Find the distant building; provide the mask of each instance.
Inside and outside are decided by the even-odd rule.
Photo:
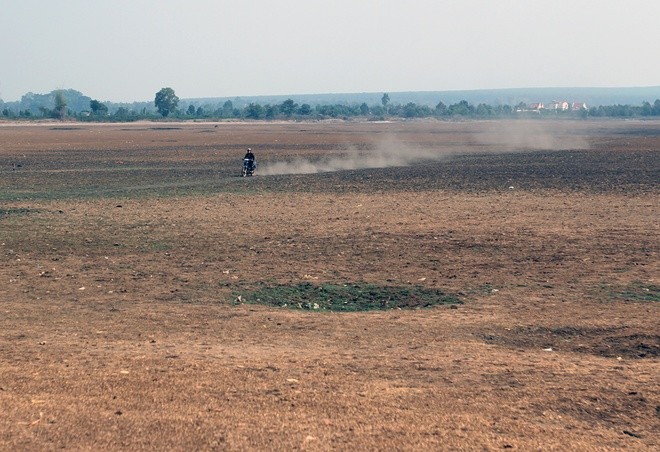
[[[564,111],[569,110],[570,104],[566,101],[558,101],[554,100],[551,105],[551,109]]]
[[[573,102],[552,100],[547,107],[541,102],[537,102],[526,104],[522,102],[517,105],[515,111],[518,112],[531,112],[540,113],[544,110],[565,111],[581,111],[589,109],[588,108],[585,102]]]

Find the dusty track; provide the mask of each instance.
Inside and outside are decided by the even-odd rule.
[[[657,449],[660,445],[659,235],[660,122],[596,122],[325,124],[179,124],[0,126],[0,407],[0,445],[5,449],[436,449]],[[236,296],[262,285],[304,282],[364,282],[387,285],[419,284],[457,294],[463,305],[428,309],[340,314],[269,308],[235,303]],[[255,147],[260,164],[350,156],[368,157],[384,148],[435,156],[410,166],[238,178],[240,159],[245,146]]]

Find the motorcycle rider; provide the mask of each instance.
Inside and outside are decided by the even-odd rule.
[[[244,162],[248,161],[247,162],[248,167],[250,171],[254,171],[256,168],[256,160],[251,148],[247,148],[247,151],[244,157]]]
[[[244,157],[244,159],[248,159],[249,160],[253,163],[255,159],[255,157],[253,153],[251,148],[247,148],[247,151]]]

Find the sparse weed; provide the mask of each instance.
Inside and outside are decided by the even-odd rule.
[[[638,281],[634,281],[625,286],[619,285],[600,285],[597,290],[601,295],[604,294],[606,300],[615,301],[642,302],[660,302],[660,286],[653,284],[646,284]]]

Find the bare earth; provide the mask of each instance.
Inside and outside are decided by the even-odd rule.
[[[7,450],[332,450],[605,450],[610,449],[653,450],[660,448],[660,121],[528,122],[265,123],[241,124],[163,123],[93,125],[53,123],[37,125],[0,124],[0,411],[0,449]],[[436,288],[460,298],[462,304],[418,309],[339,313],[238,302],[258,288],[304,282]],[[237,178],[246,146],[254,148],[260,165],[254,178]],[[347,160],[356,163],[336,172],[310,173],[318,164],[327,169]],[[392,167],[368,168],[376,157]]]

